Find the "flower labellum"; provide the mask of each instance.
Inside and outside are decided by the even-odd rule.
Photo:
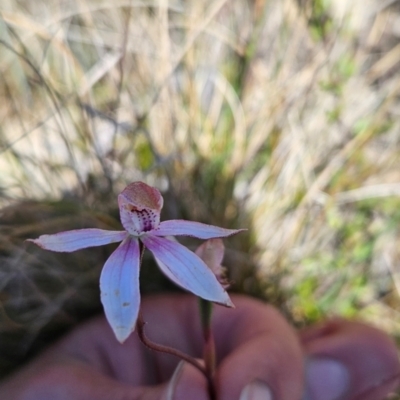
[[[139,275],[141,259],[140,242],[152,252],[160,268],[167,277],[183,288],[206,300],[229,307],[233,306],[228,294],[215,275],[201,258],[176,241],[170,240],[165,236],[186,235],[204,239],[227,237],[243,230],[232,230],[185,220],[171,220],[160,222],[160,214],[163,204],[163,198],[158,190],[142,182],[135,182],[128,185],[118,196],[121,222],[125,231],[110,231],[99,229],[84,229],[61,232],[53,235],[43,235],[36,239],[27,239],[44,249],[59,252],[70,252],[85,248],[104,245],[115,242],[122,242],[105,263],[100,278],[101,299],[107,319],[119,342],[124,342],[134,330],[140,306]]]

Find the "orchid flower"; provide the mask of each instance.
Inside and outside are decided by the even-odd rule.
[[[85,248],[104,245],[116,242],[122,242],[105,263],[100,278],[101,299],[106,317],[116,336],[117,340],[123,343],[135,328],[140,305],[139,274],[141,259],[141,248],[140,243],[151,251],[163,273],[176,284],[204,299],[224,305],[228,307],[234,307],[229,296],[214,274],[198,256],[179,243],[166,237],[177,235],[187,235],[202,239],[230,236],[242,231],[226,229],[200,223],[183,220],[169,220],[160,222],[160,214],[163,204],[163,198],[158,190],[142,182],[135,182],[128,185],[118,196],[121,223],[125,229],[124,231],[111,231],[93,228],[67,231],[51,235],[43,235],[36,239],[27,239],[44,249],[59,252],[71,252]]]

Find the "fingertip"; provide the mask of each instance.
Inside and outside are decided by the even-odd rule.
[[[288,400],[300,398],[303,388],[303,368],[302,353],[299,345],[295,338],[288,333],[280,338],[273,335],[263,335],[242,346],[228,356],[219,366],[216,377],[217,392],[220,400],[231,400],[235,399],[257,400],[262,398],[280,400]]]
[[[333,400],[341,398],[348,392],[350,385],[350,374],[346,366],[336,360],[320,358],[310,358],[306,360],[306,371],[305,375],[306,383],[305,391],[302,400]]]
[[[215,309],[213,329],[215,333],[216,346],[219,351],[218,356],[219,364],[215,376],[216,388],[219,400],[230,400],[268,398],[266,393],[275,400],[283,400],[300,399],[303,389],[303,379],[304,373],[303,354],[298,336],[294,329],[276,309],[271,306],[249,297],[235,295],[233,299],[237,309],[227,312],[223,308]]]
[[[163,394],[162,400],[186,400],[190,397],[191,400],[208,400],[207,387],[207,383],[205,378],[201,372],[198,369],[186,362],[181,361],[175,370]]]
[[[273,400],[274,398],[271,389],[264,382],[256,380],[258,381],[251,382],[246,385],[241,392],[239,400]]]
[[[321,397],[311,393],[331,392],[330,387],[338,389],[342,384],[342,390],[349,398],[354,399],[370,400],[383,399],[387,394],[398,386],[400,373],[400,365],[396,346],[389,336],[383,332],[373,327],[360,322],[337,319],[310,329],[301,334],[304,348],[308,358],[307,377],[308,396],[306,400],[323,399],[330,400],[330,397]],[[335,369],[337,375],[330,373],[324,373],[324,368],[327,372],[331,367]],[[338,377],[336,383],[331,379],[325,377]],[[349,377],[347,379],[343,371],[347,371]]]

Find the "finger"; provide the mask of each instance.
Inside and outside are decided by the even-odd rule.
[[[141,343],[135,331],[122,346],[116,339],[106,320],[102,318],[95,318],[77,328],[40,358],[41,366],[51,363],[56,364],[65,363],[65,359],[70,360],[78,360],[87,365],[92,367],[105,375],[133,386],[151,386],[166,382],[170,379],[179,362],[179,358],[171,355],[150,350]],[[188,302],[189,297],[181,296],[155,296],[143,301],[144,312],[147,323],[145,329],[146,335],[155,342],[177,348],[193,356],[200,356],[203,344],[200,327],[199,319],[195,311],[197,304],[195,298]],[[189,377],[193,375],[190,368],[184,367],[183,379],[187,369]],[[197,334],[193,334],[192,328]],[[192,319],[186,317],[190,315]]]
[[[182,361],[178,365],[168,384],[163,396],[163,400],[187,400],[190,393],[190,400],[208,400],[207,387],[207,383],[204,377],[196,368],[189,364]]]
[[[101,373],[81,363],[63,365],[53,365],[39,371],[32,375],[17,375],[8,382],[0,387],[1,397],[11,400],[23,399],[28,400],[187,400],[189,392],[191,400],[208,400],[206,380],[198,370],[186,363],[181,362],[168,383],[156,385],[136,387],[120,382]]]
[[[213,331],[216,339],[217,357],[220,367],[216,376],[221,399],[238,399],[246,385],[257,380],[258,390],[260,382],[267,383],[277,400],[299,398],[302,388],[302,376],[303,370],[301,349],[296,335],[280,314],[271,307],[252,299],[237,295],[233,299],[237,308],[233,310],[216,306],[213,319]],[[104,321],[99,320],[83,327],[80,334],[77,330],[74,336],[69,338],[70,348],[69,353],[84,354],[87,362],[100,368],[103,373],[135,386],[155,384],[169,380],[178,363],[175,356],[147,351],[134,333],[122,346],[116,342]],[[153,296],[143,300],[143,313],[147,324],[145,328],[148,337],[157,343],[171,346],[196,357],[201,357],[203,344],[196,299],[183,295],[170,296]],[[286,384],[287,379],[291,384]]]
[[[294,331],[277,310],[253,299],[238,296],[233,299],[236,307],[233,312],[227,313],[223,310],[216,310],[214,329],[217,348],[221,362],[216,373],[216,382],[219,399],[224,400],[255,400],[259,399],[292,400],[299,399],[303,390],[303,355],[298,338]]]
[[[152,387],[139,387],[135,388],[131,386],[117,381],[95,370],[84,364],[65,364],[63,365],[49,365],[47,368],[38,370],[34,373],[25,373],[25,371],[15,375],[0,387],[1,398],[12,400],[24,399],[25,400],[142,400],[161,400],[165,389],[166,385],[159,385]]]
[[[352,322],[340,319],[336,319],[321,325],[305,330],[300,336],[308,359],[307,366],[307,387],[304,400],[333,400],[339,398],[343,398],[351,400],[381,400],[392,390],[398,386],[400,374],[400,366],[395,344],[387,335],[377,329],[359,322]]]

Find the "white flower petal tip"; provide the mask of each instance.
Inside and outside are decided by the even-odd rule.
[[[128,330],[124,327],[117,327],[114,329],[113,327],[113,331],[116,338],[119,343],[122,344],[127,340],[134,330],[135,329],[130,329]]]
[[[41,242],[40,243],[40,238],[36,238],[38,239],[26,239],[25,242],[31,242],[42,248],[43,248]]]
[[[232,308],[234,309],[236,308],[234,304],[229,297],[226,302],[222,303],[223,302],[215,302],[215,303],[228,308]]]

